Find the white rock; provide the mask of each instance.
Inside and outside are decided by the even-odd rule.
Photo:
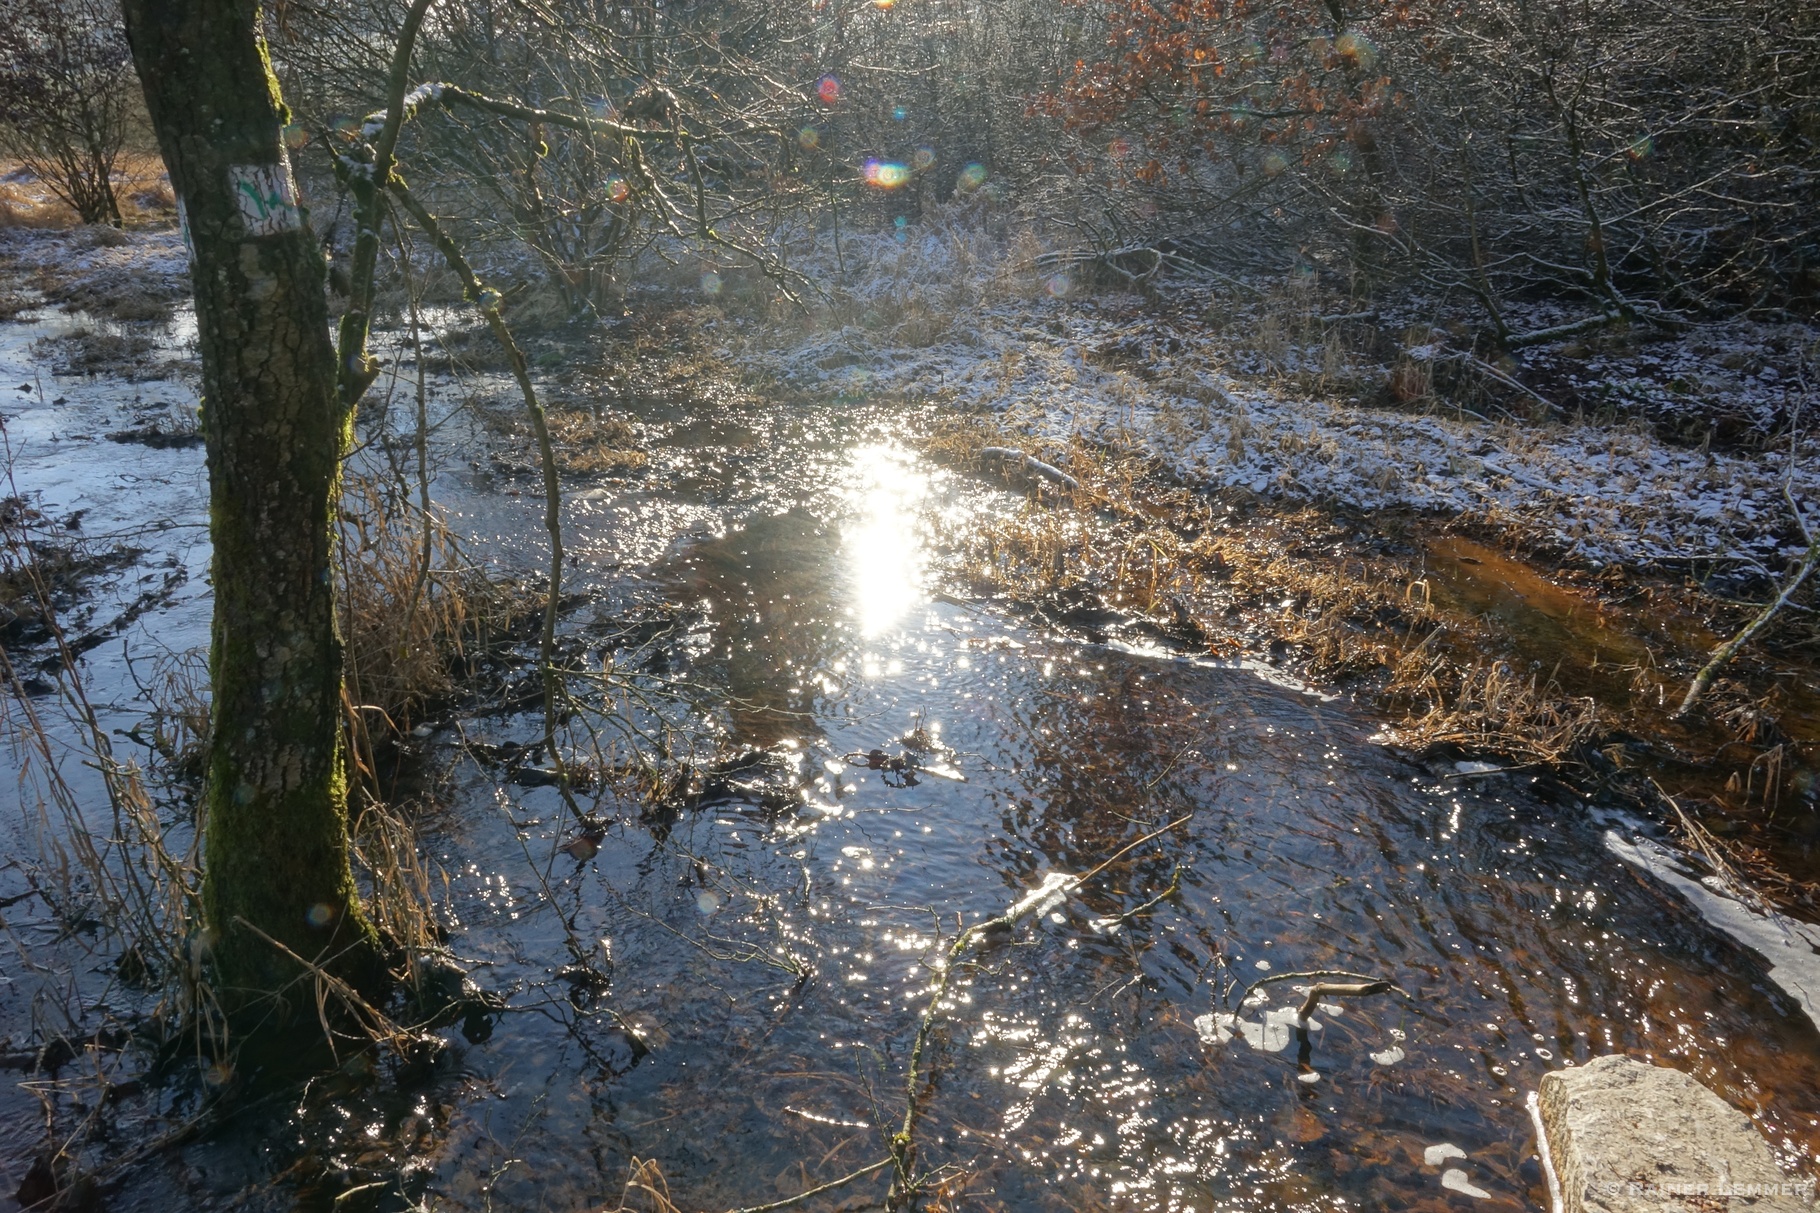
[[[1686,1074],[1619,1056],[1606,1056],[1582,1066],[1546,1074],[1539,1085],[1539,1112],[1562,1191],[1563,1213],[1661,1213],[1665,1208],[1724,1207],[1763,1213],[1788,1213],[1812,1207],[1814,1181],[1785,1178],[1750,1119]]]

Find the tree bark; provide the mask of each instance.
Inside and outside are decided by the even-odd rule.
[[[203,369],[203,422],[210,484],[213,589],[211,761],[206,784],[204,903],[217,981],[234,1002],[281,989],[297,977],[297,966],[240,924],[251,924],[295,953],[363,986],[376,974],[376,936],[363,914],[350,868],[341,723],[343,670],[332,583],[333,515],[351,411],[340,402],[326,299],[324,259],[297,199],[281,133],[289,118],[267,56],[256,0],[124,0],[124,23],[187,232]]]

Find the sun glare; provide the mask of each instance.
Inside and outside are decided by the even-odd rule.
[[[896,448],[878,445],[857,448],[850,460],[855,473],[850,494],[855,516],[845,536],[845,557],[852,574],[852,594],[862,636],[874,637],[896,625],[908,610],[923,600],[924,555],[916,522],[916,512],[928,490],[928,478],[912,458]]]

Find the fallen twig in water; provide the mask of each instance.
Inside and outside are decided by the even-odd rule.
[[[987,446],[981,448],[978,453],[981,459],[1021,468],[1070,491],[1078,491],[1080,487],[1079,481],[1074,477],[1049,464],[1013,448]]]
[[[1362,983],[1318,983],[1311,987],[1297,1012],[1298,1019],[1305,1021],[1311,1016],[1321,998],[1334,996],[1355,997],[1367,996],[1383,993],[1393,988],[1392,983],[1384,980]]]
[[[1042,912],[1057,895],[1065,897],[1134,849],[1191,820],[1188,814],[1131,842],[1079,877],[1051,873],[1039,886],[1013,904],[1006,912],[962,930],[943,956],[932,995],[913,1042],[906,1079],[906,1111],[901,1129],[891,1140],[891,1162],[896,1164],[896,1173],[886,1199],[887,1210],[900,1209],[919,1185],[910,1173],[915,1160],[914,1135],[921,1108],[918,1086],[922,1058],[956,964],[975,939],[990,934],[1008,932],[1024,919]]]
[[[1251,983],[1244,988],[1236,1002],[1241,1008],[1254,991],[1265,985],[1282,981],[1302,979],[1315,982],[1297,1012],[1298,1020],[1306,1020],[1311,1015],[1319,999],[1324,995],[1359,997],[1388,992],[1394,992],[1413,1001],[1413,996],[1386,978],[1339,970],[1312,970],[1273,974]],[[1344,983],[1321,982],[1321,978],[1343,978],[1348,980]]]
[[[894,1159],[889,1156],[840,1178],[807,1190],[796,1195],[770,1203],[733,1210],[729,1213],[769,1213],[773,1210],[785,1208],[839,1187],[891,1165]]]
[[[1119,915],[1098,920],[1095,925],[1101,932],[1109,932],[1152,909],[1162,902],[1180,891],[1181,868],[1177,867],[1172,873],[1170,881],[1162,892],[1140,905]]]
[[[1678,721],[1688,716],[1724,667],[1789,604],[1795,593],[1820,564],[1820,543],[1794,496],[1790,482],[1785,481],[1783,491],[1807,548],[1804,556],[1776,596],[1733,637],[1713,650],[1710,660],[1696,675],[1680,705],[1670,718]],[[1790,477],[1796,461],[1790,458]]]

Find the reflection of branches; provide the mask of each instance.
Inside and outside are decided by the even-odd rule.
[[[800,986],[814,975],[815,969],[805,958],[791,952],[773,952],[750,942],[706,933],[699,938],[677,929],[657,915],[633,906],[622,897],[613,894],[625,912],[659,927],[687,943],[712,959],[725,963],[757,962],[790,974]],[[719,950],[710,944],[720,944]]]
[[[560,678],[554,661],[563,561],[560,485],[556,460],[545,416],[530,376],[527,360],[502,317],[500,293],[484,286],[458,245],[397,177],[385,183],[463,283],[465,295],[478,305],[493,336],[506,354],[523,399],[539,446],[545,497],[544,523],[551,547],[547,593],[541,640],[541,666],[545,690],[544,721],[545,744],[557,773],[557,786],[565,803],[576,816],[580,815],[555,737]]]

